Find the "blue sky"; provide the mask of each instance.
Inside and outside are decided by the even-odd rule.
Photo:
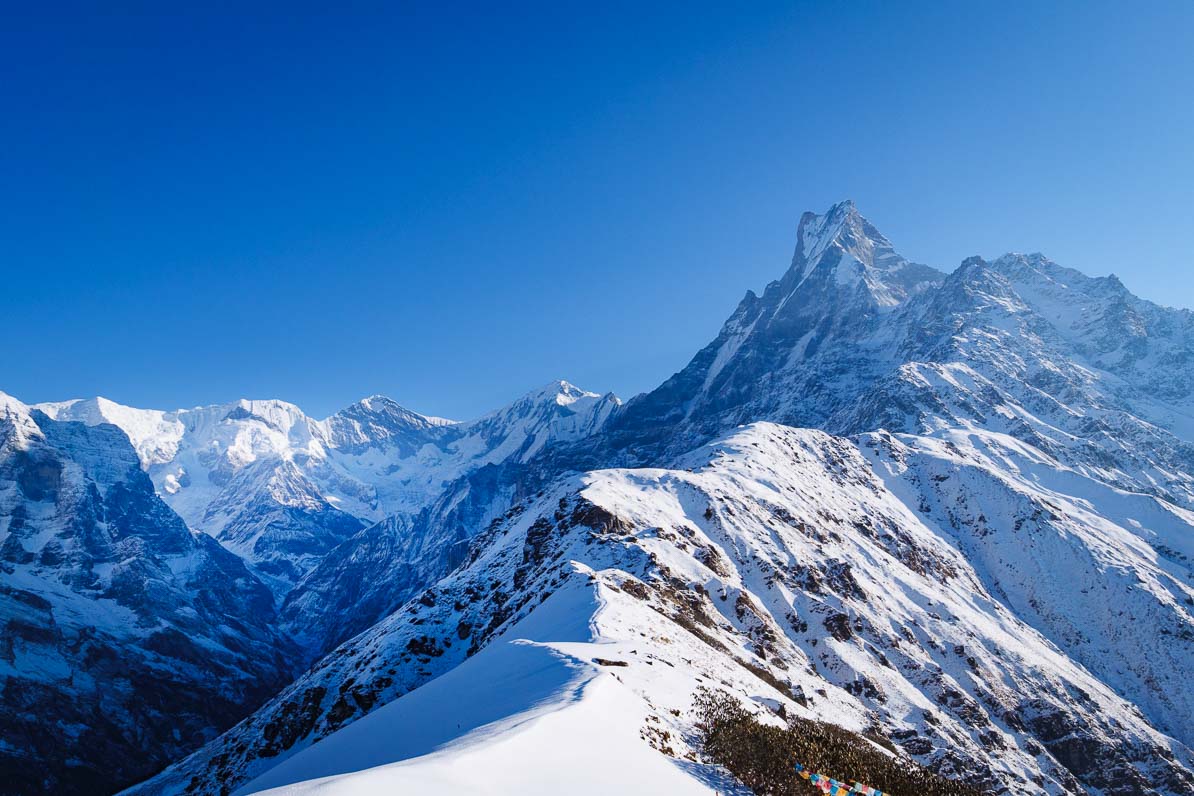
[[[950,270],[967,255],[1036,250],[1092,274],[1117,273],[1137,294],[1172,305],[1194,307],[1194,2],[1140,3],[819,3],[698,5],[550,3],[512,6],[361,4],[334,12],[303,4],[226,4],[155,4],[9,9],[0,34],[0,314],[7,339],[0,388],[28,402],[100,394],[125,403],[166,408],[250,397],[282,397],[320,416],[364,395],[383,392],[420,412],[473,417],[555,377],[627,396],[656,385],[710,339],[747,289],[758,289],[787,268],[799,214],[850,197],[906,256]]]

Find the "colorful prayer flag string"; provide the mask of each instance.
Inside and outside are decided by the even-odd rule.
[[[851,786],[825,775],[808,771],[803,765],[796,763],[794,767],[796,772],[801,778],[806,780],[813,786],[829,796],[856,796],[860,794],[864,796],[891,796],[855,780]]]

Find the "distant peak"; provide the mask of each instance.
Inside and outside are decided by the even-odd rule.
[[[601,399],[603,395],[580,388],[564,379],[557,379],[524,394],[511,404],[501,409],[497,410],[492,414],[498,414],[517,406],[556,404],[560,406],[569,406],[581,400],[594,400]],[[610,393],[606,397],[618,403],[618,399]]]
[[[857,207],[853,199],[847,199],[833,205],[823,214],[818,214],[812,211],[805,211],[801,217],[801,225],[812,223],[820,223],[824,221],[840,220],[852,215],[858,215]]]
[[[41,438],[43,434],[31,414],[31,408],[20,401],[5,393],[0,391],[0,445],[13,444],[18,448],[24,448],[31,439]]]
[[[548,384],[548,388],[556,389],[557,391],[566,393],[579,391],[585,392],[575,385],[563,379],[558,379]]]
[[[1053,281],[1058,280],[1068,281],[1072,279],[1084,282],[1090,279],[1079,272],[1061,266],[1039,252],[1029,254],[1017,253],[1005,254],[990,263],[991,269],[1011,279],[1024,279]]]
[[[9,409],[13,411],[27,411],[28,407],[17,399],[6,393],[0,390],[0,410]]]
[[[388,396],[380,394],[373,394],[357,401],[334,414],[329,420],[367,415],[379,416],[384,415],[405,420],[409,425],[438,426],[454,425],[457,421],[440,417],[425,415],[407,408]]]
[[[798,236],[802,239],[812,240],[823,238],[831,240],[847,226],[857,220],[864,220],[859,212],[853,200],[846,200],[833,205],[822,215],[809,210],[802,214],[798,228]]]
[[[559,402],[569,402],[584,397],[598,397],[596,393],[592,393],[576,386],[565,379],[556,379],[529,393],[526,397],[533,399],[557,400]]]
[[[977,280],[988,280],[995,277],[997,272],[992,263],[978,255],[973,255],[964,259],[952,276],[953,280],[962,283],[971,283]]]
[[[368,409],[373,409],[379,407],[401,407],[398,403],[387,396],[380,394],[374,394],[358,400],[357,404]]]

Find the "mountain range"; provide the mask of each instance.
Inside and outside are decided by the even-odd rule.
[[[905,260],[850,201],[800,219],[790,268],[759,295],[749,291],[713,341],[657,389],[624,402],[556,381],[483,418],[462,423],[418,414],[376,395],[319,421],[284,401],[249,401],[177,411],[135,410],[100,398],[31,405],[0,397],[0,792],[175,794],[397,792],[569,792],[733,792],[726,774],[701,756],[691,703],[698,686],[723,688],[765,722],[822,719],[864,735],[893,753],[994,794],[1194,794],[1194,314],[1137,299],[1115,276],[1092,278],[1036,254],[968,259],[950,273]]]

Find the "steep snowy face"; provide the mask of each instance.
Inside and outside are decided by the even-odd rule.
[[[551,443],[575,441],[589,437],[601,429],[622,403],[614,394],[600,395],[582,390],[563,380],[554,382],[527,394],[503,409],[462,426],[462,439],[455,446],[462,451],[473,449],[484,450],[484,463],[496,463],[508,460],[526,462]]]
[[[1194,509],[1194,314],[1167,309],[1133,297],[1114,277],[1094,279],[1052,263],[1040,255],[1008,255],[991,263],[973,257],[948,276],[906,262],[848,202],[821,216],[804,215],[792,267],[759,298],[749,294],[715,340],[661,387],[630,402],[603,436],[605,460],[632,463],[661,461],[742,423],[766,420],[851,434],[883,429],[922,434],[957,428],[979,428],[1015,436],[1116,487],[1147,492]]]
[[[1115,375],[1144,395],[1154,396],[1162,400],[1188,405],[1194,394],[1194,312],[1161,307],[1133,296],[1115,276],[1091,278],[1075,270],[1062,267],[1039,254],[1027,255],[1005,255],[992,263],[991,268],[1000,274],[1046,318],[1052,318],[1059,334],[1074,346],[1078,353],[1098,369]]]
[[[133,409],[102,399],[42,405],[38,408],[55,417],[93,424],[109,423],[126,432],[159,494],[189,525],[216,538],[226,546],[252,563],[276,592],[283,593],[327,552],[366,524],[360,516],[341,509],[339,494],[371,496],[371,488],[340,475],[328,466],[328,427],[305,416],[297,406],[280,401],[241,400],[233,403],[172,412]],[[347,486],[335,492],[326,482],[333,478],[336,487]]]
[[[504,409],[465,424],[413,413],[381,395],[367,398],[322,421],[310,419],[296,406],[280,401],[250,401],[172,412],[133,409],[102,399],[39,405],[47,415],[91,424],[110,423],[127,433],[162,498],[194,528],[208,533],[253,564],[281,598],[337,546],[378,521],[397,514],[414,515],[438,499],[446,485],[481,466],[528,459],[555,441],[573,441],[598,431],[621,403],[613,396],[587,393],[561,380],[529,394]]]
[[[274,605],[269,591],[238,558],[207,536],[194,533],[158,498],[128,437],[113,425],[58,421],[5,396],[0,403],[0,610],[0,772],[7,792],[104,793],[141,779],[224,730],[289,680],[292,647],[274,631]],[[149,413],[138,417],[161,421]]]
[[[819,216],[807,211],[802,217],[797,232],[797,243],[791,267],[779,284],[778,295],[782,296],[779,315],[794,296],[799,304],[803,298],[795,296],[795,291],[811,279],[840,287],[845,295],[857,293],[851,297],[880,310],[899,306],[910,296],[941,280],[943,275],[930,267],[908,262],[895,251],[890,241],[859,213],[853,202],[846,201],[834,206],[825,214]]]
[[[567,478],[535,499],[517,504],[478,538],[463,566],[327,657],[248,720],[133,793],[214,793],[261,778],[243,792],[393,762],[423,750],[386,716],[414,715],[451,703],[450,693],[425,685],[458,667],[472,678],[525,684],[543,676],[547,662],[528,653],[520,664],[510,660],[521,638],[569,657],[579,673],[558,683],[582,695],[601,670],[611,672],[640,728],[641,744],[680,758],[692,754],[691,696],[698,684],[725,689],[764,713],[821,718],[882,739],[903,754],[984,788],[1019,793],[1194,794],[1194,754],[1156,724],[1187,734],[1189,713],[1142,712],[1097,673],[1084,667],[1045,637],[1044,592],[1027,592],[1014,567],[996,565],[1014,547],[978,523],[946,524],[921,504],[954,496],[939,492],[932,456],[954,455],[934,439],[877,435],[862,445],[816,432],[757,423],[680,459],[676,469],[605,470]],[[1178,537],[1189,517],[1160,506],[1149,516],[1126,495],[1120,516],[1082,517],[1083,533],[1039,516],[1014,530],[1048,551],[1042,565],[1109,560],[1108,538]],[[1191,628],[1181,603],[1194,591],[1142,545],[1117,571],[1093,564],[1081,570],[1084,589],[1116,591],[1139,576],[1138,616],[1159,637]],[[1072,471],[1050,487],[1058,511],[1103,487]],[[477,712],[496,722],[521,709],[501,695],[476,693],[461,730]],[[984,485],[983,499],[1018,510],[1008,495],[1032,483],[1027,473],[1022,484]],[[393,745],[372,741],[366,730],[382,726],[399,733]],[[620,747],[606,766],[617,771],[639,753]],[[1110,623],[1095,642],[1128,647]],[[1054,608],[1075,618],[1103,598]],[[561,745],[582,741],[580,730],[563,723]],[[1189,667],[1188,649],[1173,647],[1174,665]],[[1143,527],[1131,531],[1117,524],[1135,514]],[[354,721],[389,702],[373,723]],[[1043,500],[1039,484],[1023,500]],[[530,757],[510,765],[534,767]]]
[[[102,397],[91,399],[42,404],[36,407],[51,418],[66,421],[77,421],[92,425],[108,423],[118,426],[126,433],[141,462],[147,467],[168,462],[177,455],[185,429],[177,414],[153,410],[136,409],[118,404]]]
[[[1148,495],[1121,491],[1088,477],[1010,436],[976,431],[952,431],[935,438],[865,434],[859,443],[888,487],[897,493],[915,496],[920,519],[957,547],[990,591],[1073,659],[1138,707],[1154,726],[1194,746],[1194,693],[1185,685],[1194,661],[1194,513]]]

